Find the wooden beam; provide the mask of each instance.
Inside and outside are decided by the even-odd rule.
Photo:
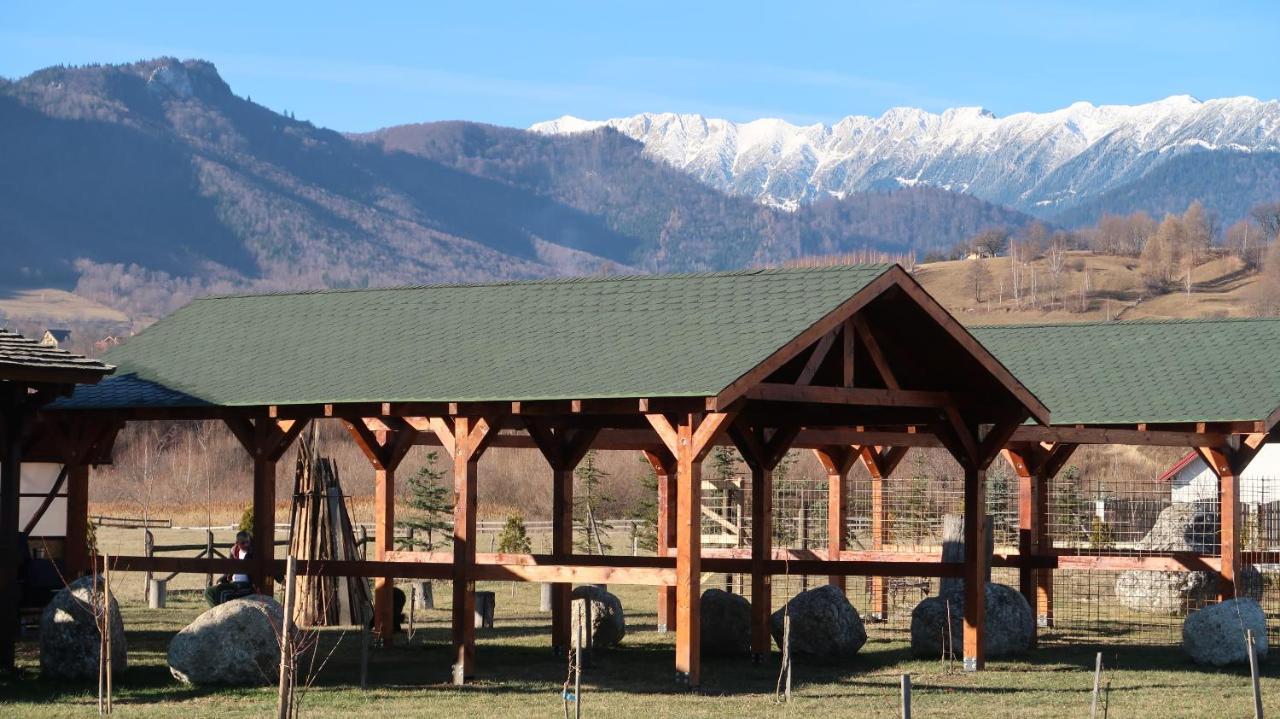
[[[847,387],[853,387],[855,383],[855,328],[851,319],[847,319],[841,326],[841,364],[842,386]]]
[[[1142,430],[1117,428],[1048,426],[1050,427],[1024,425],[1017,428],[1009,441],[1085,444],[1109,444],[1138,446],[1213,447],[1228,445],[1228,435],[1224,433],[1162,430]]]
[[[889,363],[867,321],[861,314],[853,315],[852,321],[855,328],[882,381],[887,388],[894,390],[901,388]]]
[[[920,390],[854,388],[850,387],[801,386],[776,383],[762,383],[746,391],[745,396],[749,399],[765,401],[795,402],[849,406],[900,407],[917,408],[940,408],[957,404],[954,393]]]
[[[829,354],[835,340],[835,336],[838,330],[832,330],[816,343],[805,365],[796,379],[795,384],[800,385],[809,385]]]

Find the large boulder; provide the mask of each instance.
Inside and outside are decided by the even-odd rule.
[[[1218,576],[1210,571],[1182,571],[1129,570],[1116,575],[1115,594],[1118,603],[1134,611],[1159,614],[1180,614],[1217,596]],[[1220,517],[1214,505],[1201,502],[1173,504],[1161,511],[1151,529],[1134,547],[1140,551],[1169,553],[1180,552],[1215,555],[1219,551]],[[1238,576],[1237,595],[1260,599],[1263,587],[1262,575],[1255,569],[1247,566]]]
[[[1250,598],[1228,600],[1207,606],[1188,615],[1183,624],[1183,648],[1196,663],[1214,666],[1225,666],[1231,664],[1248,664],[1246,631],[1252,629],[1254,633],[1254,646],[1259,658],[1265,658],[1268,651],[1268,640],[1265,614],[1257,601]]]
[[[701,595],[700,622],[701,650],[706,656],[724,656],[745,655],[751,651],[751,605],[744,596],[711,587]]]
[[[829,584],[796,594],[784,607],[773,613],[771,620],[771,634],[780,649],[783,641],[784,613],[789,614],[791,623],[790,634],[792,657],[813,659],[843,659],[853,657],[867,641],[867,635],[863,621],[842,590]]]
[[[42,676],[48,678],[78,680],[96,678],[99,672],[101,634],[95,617],[101,606],[104,587],[100,576],[95,587],[93,577],[83,577],[56,593],[42,613],[40,628],[40,660]],[[117,602],[112,594],[108,598],[108,624],[111,642],[111,656],[113,673],[127,669],[127,646],[123,623]]]
[[[579,617],[576,600],[588,600],[590,611],[590,619],[589,628],[591,633],[590,646],[597,648],[605,648],[614,647],[621,643],[626,634],[625,617],[622,604],[617,596],[595,585],[583,585],[574,589],[570,596],[575,600],[571,626],[572,636],[571,645],[576,646],[578,631]]]
[[[986,656],[994,658],[1019,654],[1030,648],[1035,634],[1035,618],[1031,608],[1024,597],[1012,587],[995,583],[985,583],[986,614],[985,619]],[[949,646],[953,655],[962,655],[963,634],[964,595],[962,590],[954,589],[943,594],[925,598],[913,609],[911,621],[911,650],[917,657],[932,658],[943,656],[944,647]],[[950,615],[950,628],[947,627],[948,607]]]
[[[258,686],[278,682],[280,659],[280,634],[283,623],[283,607],[271,597],[254,595],[221,604],[205,612],[174,636],[168,648],[168,663],[173,676],[185,684],[202,685]]]

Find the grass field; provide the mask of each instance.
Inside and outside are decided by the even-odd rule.
[[[788,706],[773,698],[779,664],[776,654],[758,666],[745,658],[705,658],[702,687],[697,696],[674,686],[672,635],[656,632],[651,588],[616,587],[628,612],[628,635],[621,649],[599,652],[585,678],[584,717],[706,717],[897,716],[899,676],[912,674],[916,717],[1039,717],[1084,716],[1088,714],[1094,654],[1102,648],[1108,667],[1110,717],[1247,717],[1252,711],[1247,669],[1212,671],[1195,667],[1177,650],[1168,647],[1061,645],[1050,635],[1045,646],[1016,661],[992,661],[985,672],[969,675],[935,660],[912,659],[900,634],[885,638],[870,624],[871,639],[855,659],[842,664],[797,664],[793,677],[794,697]],[[497,628],[478,631],[478,678],[466,688],[448,686],[448,584],[437,587],[437,609],[419,617],[412,642],[401,636],[393,648],[372,653],[369,689],[358,687],[359,635],[328,629],[322,637],[320,655],[333,654],[300,704],[302,716],[335,717],[375,711],[386,717],[433,716],[451,717],[562,716],[560,693],[566,666],[549,653],[548,618],[537,611],[537,586],[495,585],[498,601]],[[274,710],[274,688],[210,690],[186,688],[170,677],[165,661],[166,646],[173,633],[204,609],[192,595],[174,598],[165,610],[148,610],[126,596],[123,611],[128,632],[130,668],[116,675],[116,711],[124,717],[261,717]],[[0,680],[0,717],[86,716],[95,712],[94,687],[40,680],[37,645],[29,639],[19,645],[19,660],[28,677]],[[1280,683],[1280,662],[1264,663],[1263,693],[1271,711],[1280,710],[1280,698],[1269,696]]]

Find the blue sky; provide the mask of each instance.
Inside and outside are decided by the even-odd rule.
[[[1280,2],[1010,2],[769,3],[649,2],[434,3],[218,2],[193,11],[190,4],[167,2],[35,2],[7,0],[0,9],[0,75],[13,78],[55,63],[122,62],[161,55],[211,59],[237,94],[337,130],[362,130],[409,122],[462,119],[518,126],[567,114],[596,119],[652,111],[696,112],[738,120],[774,115],[798,123],[829,122],[849,114],[879,114],[893,106],[916,106],[935,111],[958,105],[982,105],[999,114],[1056,109],[1078,100],[1101,103],[1140,103],[1179,93],[1206,98],[1248,94],[1270,100],[1280,96],[1280,62],[1274,45],[1280,25]]]

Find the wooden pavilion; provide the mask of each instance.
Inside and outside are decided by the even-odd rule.
[[[965,505],[971,516],[983,516],[985,471],[1012,432],[1029,420],[1047,424],[1049,410],[899,267],[881,265],[670,276],[626,277],[211,298],[195,301],[110,353],[119,375],[54,405],[48,416],[89,424],[130,420],[222,419],[254,458],[254,533],[269,537],[275,522],[276,463],[310,418],[342,418],[376,470],[376,561],[303,566],[300,571],[377,577],[374,612],[381,632],[390,627],[392,577],[453,579],[454,680],[461,681],[474,671],[473,582],[491,579],[554,582],[552,645],[568,646],[569,592],[574,581],[662,586],[661,621],[676,626],[676,673],[689,685],[699,685],[699,584],[702,571],[749,574],[753,590],[753,649],[767,653],[770,577],[777,574],[965,576],[979,598],[986,554],[979,523],[969,523],[965,565],[872,552],[846,552],[837,540],[826,557],[787,561],[771,548],[770,472],[788,448],[816,450],[832,472],[832,522],[844,521],[843,480],[855,457],[880,445],[885,435],[927,435],[949,450],[965,470]],[[572,472],[591,448],[643,450],[659,475],[663,551],[656,557],[575,556],[572,547]],[[549,555],[479,555],[475,543],[478,459],[491,446],[537,447],[549,463],[555,527]],[[436,444],[454,459],[455,528],[452,557],[394,551],[394,472],[411,446]],[[736,444],[752,470],[754,535],[748,556],[704,557],[700,545],[700,464],[707,452],[720,441]],[[222,571],[218,560],[118,557],[119,570]],[[983,665],[983,602],[966,602],[965,658],[971,669]],[[264,587],[281,571],[270,543],[262,541],[254,574]]]
[[[552,645],[568,646],[569,589],[577,581],[656,586],[660,624],[675,627],[677,676],[699,685],[699,585],[702,572],[743,574],[751,577],[753,651],[768,652],[771,577],[785,573],[829,576],[836,585],[853,576],[911,576],[966,577],[964,659],[969,670],[983,666],[981,581],[985,573],[985,471],[1002,451],[1019,473],[1019,553],[994,557],[994,564],[1019,568],[1022,592],[1050,618],[1053,568],[1211,570],[1221,572],[1227,594],[1244,557],[1234,541],[1239,508],[1222,512],[1222,556],[1069,556],[1054,549],[1047,528],[1046,482],[1081,443],[1196,446],[1221,473],[1223,508],[1236,508],[1233,477],[1271,433],[1280,412],[1280,372],[1262,364],[1280,340],[1280,321],[1021,326],[967,331],[897,266],[855,266],[674,276],[627,277],[209,298],[195,302],[109,353],[118,375],[47,407],[41,420],[65,436],[107,433],[123,421],[213,419],[224,420],[253,458],[255,535],[270,536],[275,520],[276,463],[311,418],[343,420],[375,468],[377,558],[299,567],[304,573],[376,577],[375,612],[380,632],[391,628],[391,578],[452,579],[455,680],[461,681],[475,670],[473,594],[475,580],[553,582]],[[913,446],[943,447],[963,468],[966,523],[964,564],[941,563],[936,556],[844,547],[849,473],[857,460],[872,472],[872,534],[885,531],[885,479]],[[573,470],[588,448],[643,451],[659,476],[659,551],[656,557],[580,556],[572,548]],[[475,544],[478,461],[488,447],[537,447],[549,465],[554,521],[552,552],[544,555],[480,554]],[[454,459],[455,540],[451,554],[393,550],[395,472],[412,445],[437,445]],[[771,472],[788,447],[814,450],[828,473],[829,546],[823,552],[771,547]],[[700,461],[713,446],[730,443],[739,449],[752,474],[751,548],[702,550],[700,530]],[[230,560],[118,557],[112,565],[122,570],[220,572],[231,568]],[[283,569],[265,541],[253,574],[266,587]],[[1241,353],[1240,366],[1220,360],[1223,346]],[[71,475],[87,474],[82,458]]]
[[[54,399],[70,394],[76,385],[95,383],[113,370],[111,366],[57,349],[0,328],[0,672],[12,669],[14,662],[14,644],[21,587],[18,582],[20,517],[21,466],[31,437],[44,432],[31,432],[37,410]],[[79,555],[83,555],[84,536],[87,523],[87,505],[77,508],[81,517],[78,524],[68,524],[68,543],[79,542]],[[80,492],[78,496],[87,498],[87,492]]]

